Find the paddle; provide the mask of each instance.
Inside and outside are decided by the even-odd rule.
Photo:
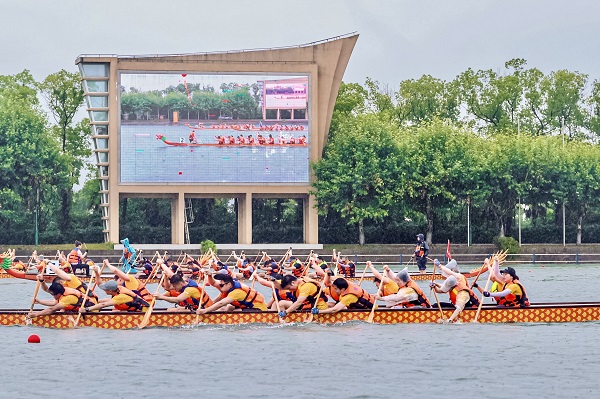
[[[361,285],[365,276],[366,272],[368,268],[368,265],[366,265],[364,270],[359,281],[358,286],[362,286]]]
[[[373,323],[374,315],[375,310],[377,301],[375,300],[372,307],[369,315],[367,319],[367,323]],[[380,284],[377,294],[379,297],[383,293],[384,283],[384,276],[382,273],[381,277]]]
[[[446,322],[440,302],[435,289],[431,288],[432,292],[433,291],[436,302],[441,315],[441,320],[444,322]],[[434,261],[434,266],[432,274],[432,278],[431,282],[434,283],[435,279],[435,274],[436,266],[437,266]]]
[[[146,327],[149,322],[150,317],[153,311],[154,306],[156,301],[156,295],[158,295],[163,282],[166,275],[163,270],[163,272],[160,281],[159,281],[157,289],[150,304],[148,309],[145,314],[141,322],[138,326],[139,329],[144,329],[142,328]]]
[[[34,293],[29,311],[30,312],[32,312],[36,301],[39,290],[41,286],[42,281],[37,279],[37,283],[35,288]],[[45,272],[45,269],[46,263],[44,263],[41,274],[43,280],[43,276]],[[26,324],[28,319],[27,315],[25,320]]]
[[[478,318],[480,314],[482,308],[483,302],[485,297],[484,297],[482,293],[482,297],[479,304],[474,320],[471,322],[476,323],[478,323]],[[488,278],[485,287],[484,292],[488,290],[490,281],[491,281],[491,274],[492,276],[491,270],[488,270]],[[491,267],[493,266],[488,266]]]
[[[205,288],[207,283],[208,277],[208,275],[205,275],[203,281],[202,290],[201,295],[199,301],[199,308],[201,308],[203,302],[203,298],[205,294]],[[196,318],[195,323],[196,325],[199,324],[200,316],[199,314],[196,314]]]
[[[317,294],[315,301],[314,307],[317,307],[318,301],[320,297],[323,290],[324,284],[320,284],[320,288]],[[303,322],[310,323],[313,321],[314,316],[312,313],[312,308],[311,311],[307,319],[303,320],[305,321]]]
[[[85,307],[88,299],[90,288],[95,278],[95,273],[93,273],[90,278],[83,300],[82,304],[81,306]],[[78,324],[82,314],[83,313],[79,312],[75,321],[73,324],[73,328],[76,328]]]
[[[278,298],[275,287],[274,282],[271,282],[271,285],[273,297],[275,302],[278,314],[279,315],[281,311],[281,310]],[[279,317],[279,322],[283,324],[285,324],[286,323],[284,319],[280,316]]]

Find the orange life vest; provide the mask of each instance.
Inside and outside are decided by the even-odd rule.
[[[295,297],[299,297],[300,287],[306,284],[313,284],[317,289],[315,294],[308,296],[306,300],[303,303],[302,309],[310,309],[316,306],[318,299],[322,299],[323,301],[327,302],[327,297],[324,292],[320,289],[321,287],[319,283],[306,277],[299,278],[300,282],[295,293]],[[317,295],[320,291],[320,295],[317,299]]]
[[[236,300],[231,303],[234,307],[242,309],[250,309],[254,308],[254,302],[264,302],[264,296],[252,288],[240,283],[239,281],[234,281],[233,287],[227,292],[230,292],[236,289],[242,289],[247,295],[241,300]],[[227,296],[227,294],[221,293],[221,297],[223,298]]]
[[[77,297],[78,299],[77,303],[65,306],[62,311],[69,312],[78,311],[82,306],[87,307],[94,306],[94,304],[88,297],[84,305],[83,302],[84,296],[85,295],[78,291],[75,294],[75,292],[70,294],[64,295],[62,296],[65,296],[72,295]]]
[[[468,292],[470,297],[469,301],[465,304],[465,308],[473,308],[478,307],[480,302],[479,300],[474,294],[471,290],[460,290],[462,291],[466,291]],[[457,296],[460,291],[458,291],[455,286],[453,289],[451,289],[448,293],[452,304],[456,305],[456,300]]]
[[[79,252],[78,248],[73,248],[75,249],[71,250],[69,254],[67,259],[70,264],[81,264],[83,260],[79,256]]]
[[[118,286],[118,294],[123,294],[127,295],[133,299],[127,303],[119,304],[115,304],[113,308],[122,311],[142,311],[143,308],[149,306],[149,303],[133,291],[128,289],[123,286]]]
[[[185,291],[186,288],[193,288],[197,290],[200,294],[203,300],[201,308],[212,306],[213,302],[208,294],[205,291],[203,297],[202,294],[203,290],[198,285],[195,281],[188,281],[187,285],[183,287],[181,291],[176,291],[174,297],[178,296]],[[188,297],[183,301],[179,302],[179,305],[193,311],[197,310],[200,303],[200,298],[196,299],[197,298]],[[175,290],[171,290],[171,292]]]
[[[419,286],[411,279],[406,286],[413,289],[417,294],[418,298],[416,300],[403,304],[403,307],[407,307],[422,306],[426,308],[431,308],[431,304]]]
[[[348,306],[351,309],[372,309],[375,302],[375,297],[366,291],[356,284],[348,281],[348,287],[342,291],[341,296],[349,295],[350,294],[356,296],[358,299],[358,301],[353,303]]]
[[[511,283],[519,286],[521,290],[523,295],[516,295],[512,293],[512,292],[505,296],[496,298],[497,303],[502,306],[509,307],[526,307],[530,305],[526,292],[524,288],[520,283],[514,281]],[[498,292],[503,291],[507,284],[504,284],[501,290],[499,287]]]

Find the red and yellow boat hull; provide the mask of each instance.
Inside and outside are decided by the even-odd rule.
[[[500,308],[493,306],[484,306],[477,321],[483,323],[535,323],[600,321],[600,303],[571,303],[569,304],[539,304],[526,308]],[[103,311],[99,313],[87,314],[79,320],[78,327],[90,327],[112,329],[135,329],[144,318],[144,313],[135,313]],[[374,323],[387,324],[420,323],[435,323],[441,317],[439,309],[381,309],[374,312]],[[280,324],[277,312],[268,312],[217,312],[200,316],[199,322],[203,324],[228,325],[257,323],[270,324]],[[177,327],[195,325],[196,314],[161,311],[157,310],[150,317],[147,327]],[[312,322],[326,324],[336,324],[355,321],[367,321],[370,311],[347,310],[335,314],[315,315]],[[57,313],[52,315],[37,317],[31,321],[34,326],[65,329],[73,327],[76,314]],[[26,325],[25,316],[28,310],[0,310],[0,325]],[[295,312],[285,317],[285,322],[298,323],[304,322],[310,314],[306,312]],[[468,309],[461,313],[461,323],[472,322],[476,314],[476,309]],[[442,311],[446,319],[453,313],[452,309]]]

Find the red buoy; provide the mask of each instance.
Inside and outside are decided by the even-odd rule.
[[[33,334],[28,337],[28,343],[40,343],[40,338],[37,334]]]

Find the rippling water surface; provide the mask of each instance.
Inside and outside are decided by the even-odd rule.
[[[600,322],[551,324],[482,324],[438,325],[434,324],[370,325],[359,321],[340,325],[295,324],[283,325],[202,326],[183,328],[116,331],[85,328],[70,330],[54,330],[35,327],[1,327],[0,353],[4,371],[0,389],[0,398],[53,398],[65,395],[76,398],[192,397],[215,398],[318,398],[478,397],[487,398],[531,397],[595,398],[600,395],[600,384],[596,378],[600,369],[598,361]],[[533,302],[600,301],[596,285],[600,270],[600,266],[548,266],[516,265],[516,269]],[[13,279],[0,279],[0,308],[24,308],[29,307],[35,284]],[[34,333],[41,337],[41,344],[27,344],[27,337]],[[369,283],[365,287],[373,292],[375,287]]]

